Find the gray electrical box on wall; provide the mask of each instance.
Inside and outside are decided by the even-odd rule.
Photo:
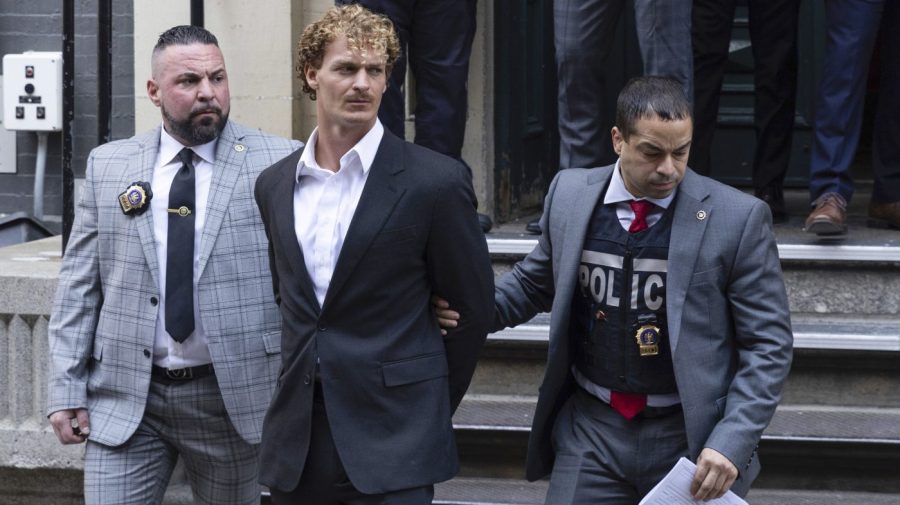
[[[21,54],[8,54],[3,56],[3,94],[5,107],[3,115],[5,128],[9,130],[40,131],[62,131],[62,52],[43,52],[29,51]]]

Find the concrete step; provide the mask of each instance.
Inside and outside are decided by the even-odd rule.
[[[831,489],[845,491],[887,492],[900,493],[900,480],[895,469],[900,468],[900,408],[852,408],[840,406],[806,405],[783,405],[778,408],[771,424],[764,433],[759,449],[763,470],[759,480],[759,486],[782,489]],[[461,477],[519,478],[523,471],[528,438],[536,397],[494,395],[468,395],[453,418],[461,457]]]
[[[544,480],[531,483],[523,480],[479,478],[458,478],[436,485],[434,505],[539,505],[544,503],[548,482]],[[788,489],[765,489],[753,488],[746,499],[750,505],[897,505],[900,501],[900,494],[830,491],[815,490],[803,491]]]
[[[876,444],[895,446],[900,456],[900,408],[854,408],[839,406],[807,405],[783,405],[778,407],[771,423],[763,435],[764,440],[803,442],[855,443]],[[462,402],[453,419],[455,429],[475,431],[529,432],[537,397],[474,395],[468,395]]]
[[[900,232],[866,228],[865,210],[854,209],[855,214],[847,218],[851,229],[846,237],[835,239],[823,239],[802,231],[803,221],[808,211],[797,195],[792,195],[791,208],[794,213],[786,224],[774,226],[792,313],[810,314],[891,315],[900,313],[900,237]],[[488,235],[488,244],[497,275],[507,272],[514,263],[531,251],[538,242],[535,236],[521,233],[515,225],[504,225],[498,232]]]
[[[794,335],[794,349],[805,349],[875,351],[900,352],[900,315],[851,315],[836,313],[823,314],[805,313],[793,313],[791,318]],[[536,316],[530,321],[513,328],[508,328],[488,336],[490,342],[505,342],[523,344],[541,344],[545,346],[549,338],[550,313],[543,313]]]
[[[862,263],[900,263],[900,234],[884,230],[860,228],[850,237],[826,239],[807,234],[798,229],[784,228],[778,235],[778,246],[779,256],[783,261],[833,264],[839,262]],[[505,232],[488,235],[487,242],[490,254],[496,258],[521,258],[528,254],[537,244],[537,236],[519,233]],[[860,218],[851,218],[851,223],[864,221]],[[785,225],[776,225],[776,230]]]
[[[791,312],[797,318],[809,318],[833,315],[848,317],[889,317],[900,313],[900,268],[893,264],[840,262],[835,264],[783,264],[783,274]],[[494,261],[495,275],[500,276],[511,268],[512,263],[505,264]]]
[[[457,477],[449,481],[437,484],[435,490],[434,505],[534,505],[543,504],[548,485],[547,481],[528,482],[524,480],[508,479],[474,478]]]
[[[783,404],[833,405],[900,408],[900,395],[896,394],[900,379],[900,319],[896,316],[860,316],[795,314],[793,318],[795,335],[794,361],[784,392]],[[535,395],[545,372],[548,340],[549,314],[540,314],[528,323],[490,335],[477,367],[469,392],[476,395]]]

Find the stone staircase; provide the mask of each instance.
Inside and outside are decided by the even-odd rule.
[[[775,228],[791,306],[795,343],[794,361],[780,406],[758,449],[764,469],[747,498],[750,505],[900,505],[900,272],[900,233],[865,228],[865,195],[851,205],[850,233],[845,239],[824,241],[800,231],[807,210],[804,192],[790,191],[788,205],[793,219]],[[435,505],[530,505],[543,503],[548,481],[528,482],[524,479],[525,450],[538,388],[546,362],[549,314],[540,314],[528,323],[489,336],[469,392],[453,419],[462,463],[459,477],[436,486]],[[487,237],[498,276],[534,247],[535,237],[520,233],[529,217],[517,222],[500,226]],[[167,495],[166,505],[192,503],[187,483],[176,475]],[[263,504],[271,503],[263,490]]]
[[[851,218],[851,233],[845,240],[824,242],[801,231],[802,220],[775,227],[791,306],[795,341],[794,363],[784,393],[784,398],[761,442],[759,452],[764,469],[747,499],[752,505],[811,504],[900,504],[900,314],[900,233],[868,230],[860,217]],[[470,389],[454,419],[461,456],[460,476],[436,487],[435,503],[447,505],[541,504],[544,498],[548,482],[527,483],[524,479],[525,450],[538,388],[546,362],[549,314],[540,314],[527,324],[490,335]],[[503,272],[535,246],[535,237],[519,234],[514,226],[487,236],[497,273]]]

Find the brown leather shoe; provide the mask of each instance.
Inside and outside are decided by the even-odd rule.
[[[900,229],[900,202],[882,203],[870,202],[868,210],[868,218],[867,223],[869,227],[878,228],[889,228]]]
[[[825,193],[816,200],[814,209],[805,221],[805,231],[811,233],[822,236],[837,235],[842,235],[847,233],[846,217],[846,201],[840,194],[833,193]]]

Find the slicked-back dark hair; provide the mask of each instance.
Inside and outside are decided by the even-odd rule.
[[[685,95],[682,85],[676,80],[668,77],[656,76],[643,76],[629,80],[620,93],[617,100],[616,125],[626,141],[634,131],[636,122],[641,119],[656,118],[666,121],[692,119],[692,110],[691,103]]]
[[[217,38],[210,32],[202,27],[189,25],[181,25],[170,28],[161,34],[153,50],[154,55],[168,47],[174,45],[189,45],[197,43],[218,46]]]

